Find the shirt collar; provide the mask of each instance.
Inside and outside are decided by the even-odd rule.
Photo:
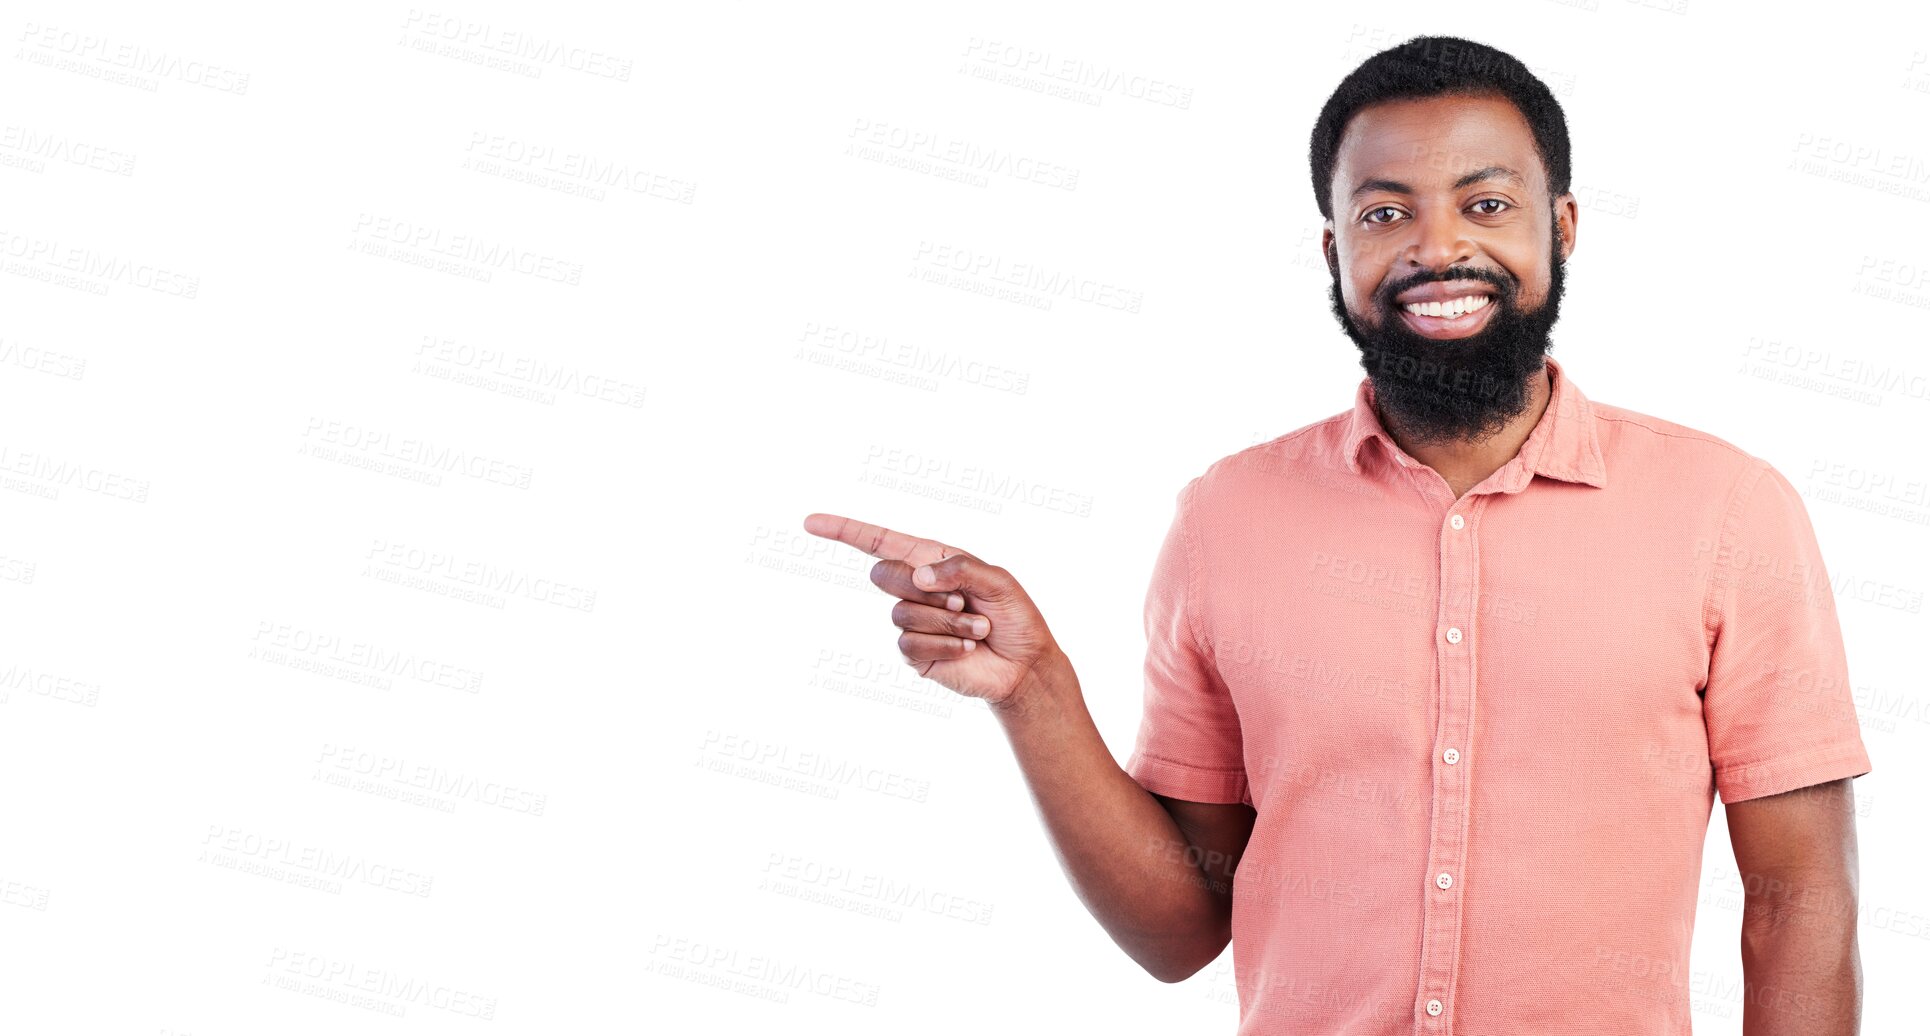
[[[1606,486],[1606,473],[1590,402],[1552,356],[1543,359],[1553,385],[1548,406],[1516,455],[1492,476],[1500,492],[1519,492],[1535,474],[1596,487]],[[1348,418],[1342,454],[1350,472],[1362,473],[1361,451],[1368,439],[1378,439],[1387,456],[1406,466],[1420,465],[1395,443],[1382,424],[1374,407],[1374,391],[1371,378],[1363,378],[1357,391],[1354,407]]]

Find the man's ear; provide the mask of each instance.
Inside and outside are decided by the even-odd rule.
[[[1331,219],[1324,224],[1321,239],[1323,254],[1329,268],[1334,276],[1338,277],[1339,273],[1337,253],[1337,242],[1334,234]]]
[[[1560,236],[1562,258],[1565,260],[1571,256],[1576,245],[1576,233],[1578,228],[1579,206],[1571,191],[1555,200],[1553,216],[1556,231]]]

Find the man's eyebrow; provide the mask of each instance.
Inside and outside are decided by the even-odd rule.
[[[1502,179],[1523,190],[1527,189],[1526,181],[1519,173],[1511,168],[1502,166],[1488,166],[1463,175],[1453,183],[1452,188],[1458,190],[1487,179]],[[1414,194],[1414,188],[1404,182],[1381,178],[1370,178],[1365,180],[1350,194],[1350,198],[1357,198],[1363,194],[1381,190],[1401,194]]]
[[[1371,178],[1364,181],[1351,193],[1350,198],[1357,198],[1363,194],[1378,191],[1384,191],[1401,194],[1413,194],[1413,188],[1407,184],[1397,181],[1379,178]]]
[[[1465,175],[1456,180],[1452,187],[1459,189],[1486,179],[1503,179],[1524,190],[1528,188],[1526,182],[1519,172],[1508,167],[1500,166],[1488,166]]]

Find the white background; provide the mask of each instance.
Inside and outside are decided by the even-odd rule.
[[[1075,663],[1100,730],[1123,761],[1139,717],[1142,593],[1178,488],[1216,458],[1348,408],[1361,371],[1329,312],[1304,148],[1318,105],[1361,58],[1419,32],[1467,34],[1523,57],[1567,108],[1582,217],[1555,354],[1590,397],[1707,430],[1771,461],[1803,492],[1835,583],[1873,772],[1858,781],[1867,1033],[1919,1025],[1930,925],[1924,882],[1926,487],[1930,29],[1919,5],[1833,4],[1786,20],[1707,1],[1378,5],[1358,14],[1143,5],[896,5],[832,15],[784,4],[514,5],[477,1],[444,8],[358,3],[309,8],[73,2],[8,5],[0,64],[0,866],[0,1028],[39,1032],[1031,1032],[1084,1023],[1103,1031],[1233,1031],[1231,953],[1181,986],[1156,983],[1117,949],[1069,890],[995,722],[902,666],[869,558],[802,533],[804,514],[829,510],[963,546],[1020,576]],[[1740,893],[1718,807],[1710,830],[1691,981],[1698,1034],[1741,1030]],[[996,295],[1021,266],[1081,289]],[[952,147],[1002,154],[1024,177],[945,161]]]

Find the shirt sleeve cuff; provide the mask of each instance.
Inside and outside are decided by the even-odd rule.
[[[1715,772],[1714,779],[1723,803],[1730,804],[1784,792],[1846,777],[1858,777],[1870,772],[1872,767],[1864,745],[1858,740],[1766,760],[1720,768]]]
[[[1141,787],[1151,793],[1174,799],[1210,803],[1241,803],[1247,801],[1248,782],[1244,770],[1227,770],[1196,767],[1163,759],[1136,751],[1129,758],[1124,769]]]

